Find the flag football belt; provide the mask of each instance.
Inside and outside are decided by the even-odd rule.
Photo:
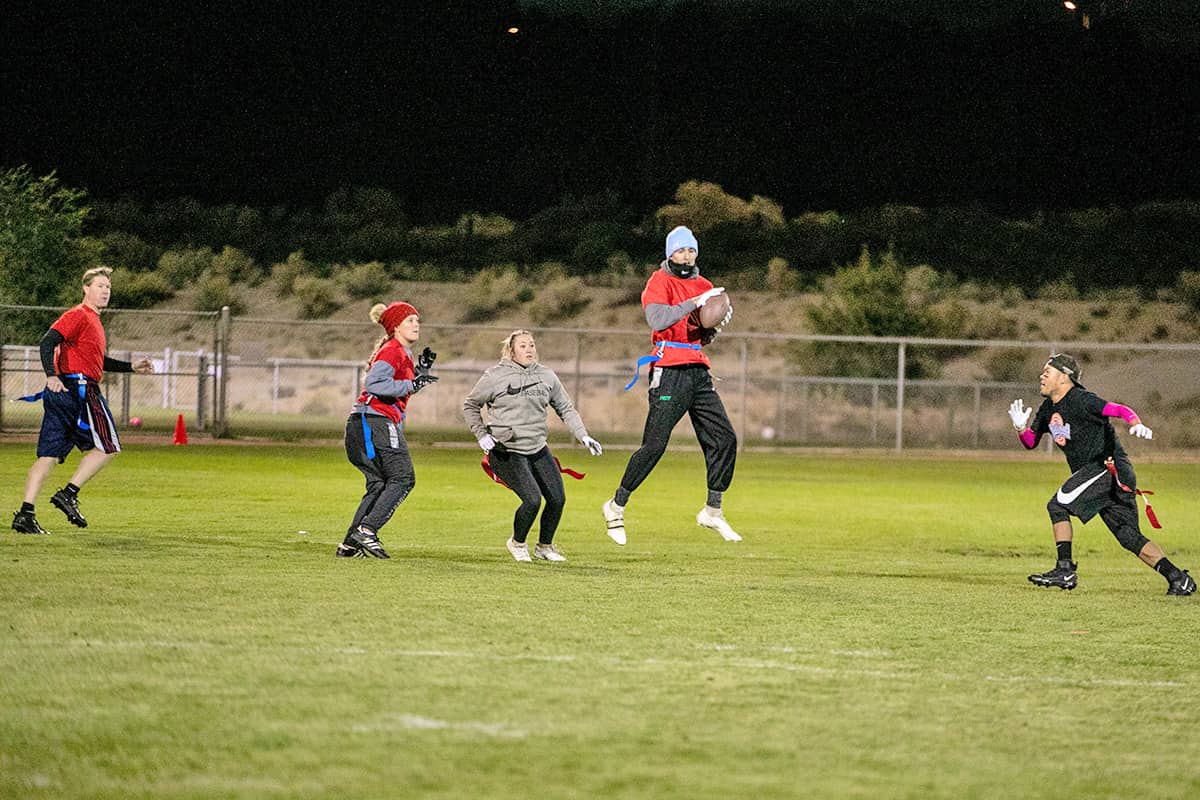
[[[490,453],[485,453],[481,461],[481,466],[484,472],[495,482],[506,488],[510,488],[506,482],[497,475],[490,463]],[[553,458],[557,468],[561,474],[565,474],[577,480],[581,480],[586,477],[586,473],[580,473],[571,469],[563,467],[556,456]]]
[[[70,373],[62,376],[76,381],[78,394],[81,402],[81,410],[76,422],[77,426],[84,431],[90,431],[90,427],[84,418],[87,383],[87,377],[81,373]],[[16,398],[17,401],[31,402],[36,402],[42,399],[47,390],[43,389],[31,395]]]
[[[1123,483],[1121,481],[1117,474],[1115,464],[1112,458],[1108,458],[1105,462],[1105,466],[1108,471],[1113,477],[1117,485],[1125,492],[1132,492],[1142,497],[1144,503],[1147,518],[1153,528],[1158,529],[1162,527],[1157,518],[1146,496],[1155,494],[1150,490],[1132,489]]]
[[[697,351],[701,350],[701,343],[686,343],[667,341],[659,341],[655,346],[656,352],[639,358],[635,366],[635,373],[633,379],[624,387],[624,391],[630,390],[637,382],[640,376],[640,369],[646,364],[652,365],[661,360],[665,349],[669,348],[676,349],[683,349]]]
[[[360,418],[362,427],[365,446],[365,450],[368,460],[374,461],[376,455],[376,451],[373,443],[370,429],[367,420],[367,414],[365,409],[360,414]],[[366,407],[369,407],[370,399],[380,399],[376,396],[368,393],[367,398]],[[401,410],[399,424],[402,428],[406,414]],[[393,405],[398,408],[398,405],[394,404]]]

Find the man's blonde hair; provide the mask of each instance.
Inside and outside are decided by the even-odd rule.
[[[82,286],[89,286],[98,276],[110,276],[113,270],[105,266],[98,266],[87,270],[83,275],[82,282]]]
[[[513,343],[516,337],[523,335],[527,335],[534,339],[533,334],[530,330],[524,329],[518,329],[510,333],[501,343],[502,344],[501,357],[506,359],[513,360],[514,352],[514,347]]]

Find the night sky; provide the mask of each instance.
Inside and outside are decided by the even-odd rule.
[[[208,202],[307,205],[342,185],[380,185],[403,196],[414,219],[449,219],[468,209],[525,216],[562,198],[613,190],[639,209],[663,204],[683,179],[714,180],[738,195],[763,194],[780,201],[791,216],[807,209],[850,209],[887,202],[920,205],[982,203],[1004,212],[1120,204],[1200,195],[1200,24],[1178,4],[1116,0],[1085,2],[1092,28],[1051,0],[963,2],[772,0],[590,2],[586,0],[462,3],[417,1],[364,13],[343,4],[320,11],[256,3],[254,12],[123,3],[121,13],[57,2],[27,3],[2,26],[0,166],[24,163],[104,198],[127,194],[149,201],[190,194]]]

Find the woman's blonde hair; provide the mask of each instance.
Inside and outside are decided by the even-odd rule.
[[[501,358],[506,359],[513,360],[514,352],[514,347],[513,343],[516,337],[523,335],[527,335],[534,339],[533,334],[530,330],[524,329],[513,330],[502,342]]]
[[[374,323],[380,323],[383,313],[387,310],[387,305],[382,303],[377,303],[370,308],[369,313],[369,318]],[[372,365],[378,352],[391,337],[391,334],[386,334],[377,341],[367,362],[367,370]]]
[[[105,266],[98,266],[87,270],[82,276],[82,286],[89,286],[98,276],[110,276],[113,270]]]

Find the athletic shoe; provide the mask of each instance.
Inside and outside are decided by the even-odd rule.
[[[531,562],[531,558],[526,543],[522,542],[517,542],[512,537],[506,541],[506,547],[513,557],[518,562]]]
[[[1073,590],[1077,585],[1076,563],[1066,560],[1059,560],[1055,568],[1045,573],[1029,575],[1028,580],[1038,586],[1045,587],[1055,587],[1065,590]]]
[[[547,544],[537,543],[534,549],[533,558],[544,560],[551,562],[564,562],[568,560],[562,554],[554,544]]]
[[[1183,596],[1190,595],[1196,592],[1197,586],[1196,580],[1192,578],[1187,570],[1180,571],[1179,577],[1169,583],[1168,595],[1178,595]]]
[[[12,524],[12,529],[18,533],[40,535],[49,535],[50,532],[42,528],[38,522],[33,512],[19,511],[14,513],[14,518]]]
[[[361,547],[343,542],[339,544],[335,553],[335,557],[340,558],[366,558],[367,554]]]
[[[355,545],[367,555],[380,559],[389,559],[390,557],[381,544],[376,533],[360,525],[357,529],[348,536],[349,544]]]
[[[69,494],[65,488],[56,492],[51,498],[51,503],[65,514],[68,520],[74,525],[81,528],[86,528],[88,524],[86,520],[80,512],[77,496]]]
[[[742,537],[735,532],[725,519],[722,513],[718,511],[716,515],[712,514],[706,505],[697,515],[696,520],[698,525],[712,529],[717,531],[725,541],[734,542],[742,541]]]
[[[624,524],[624,507],[616,505],[614,501],[610,498],[602,507],[607,527],[607,534],[617,545],[625,545],[627,540]]]

